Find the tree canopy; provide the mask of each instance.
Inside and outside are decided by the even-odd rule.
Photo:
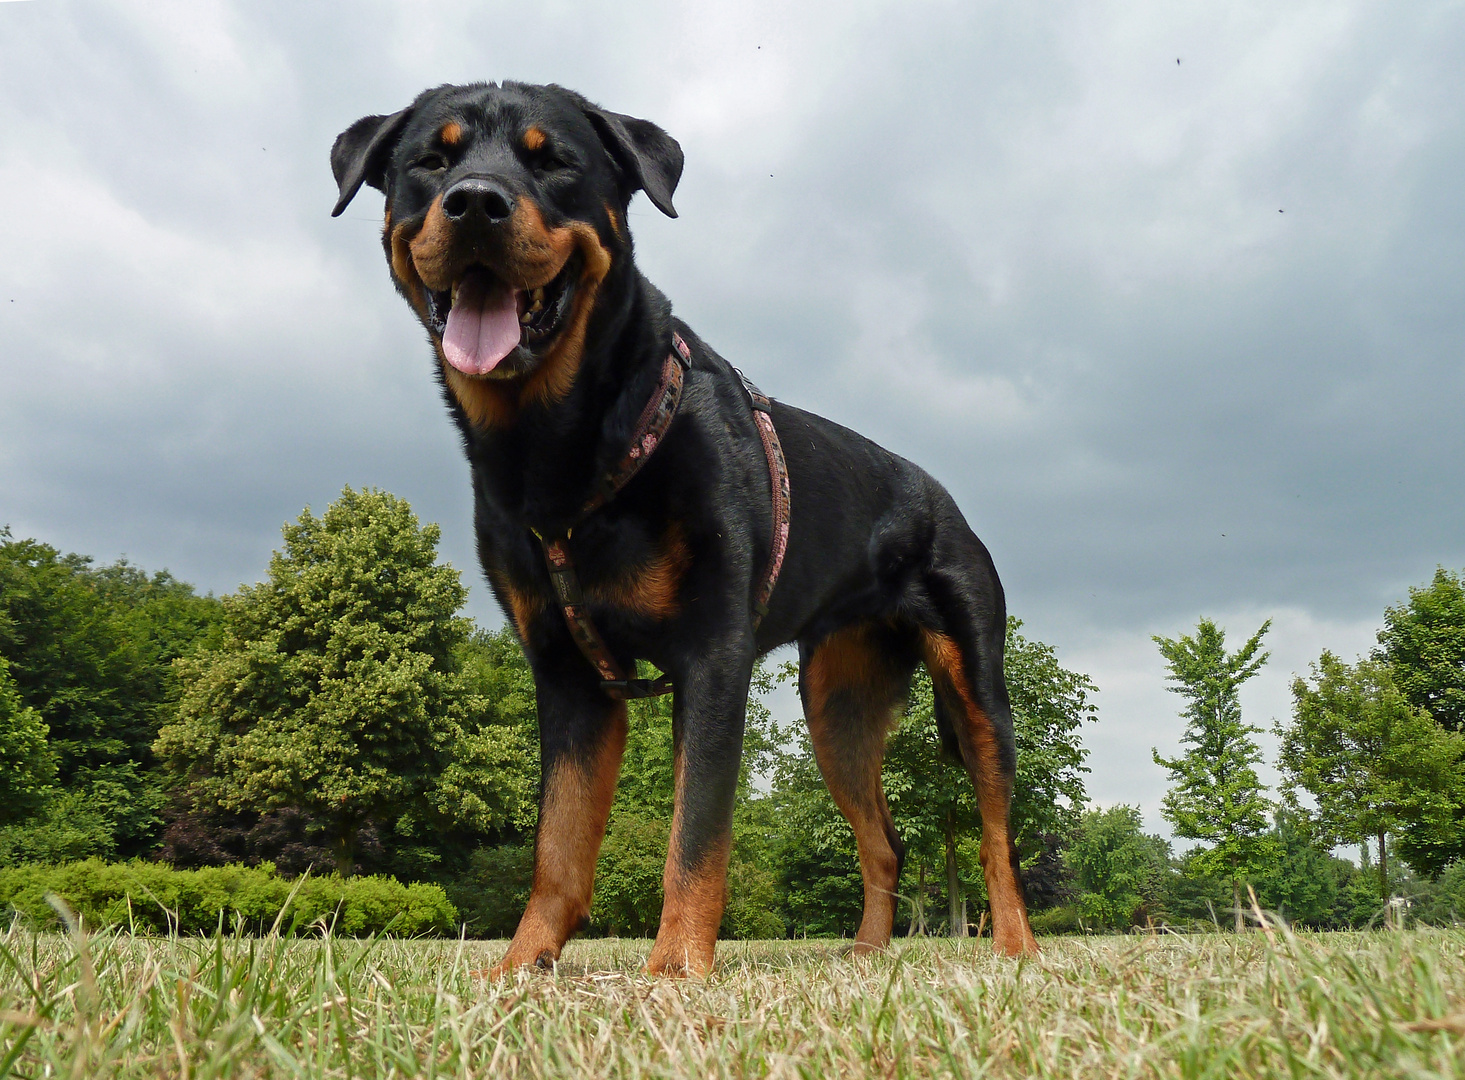
[[[143,854],[152,848],[162,823],[163,779],[150,749],[159,729],[171,716],[177,689],[170,663],[212,638],[222,617],[221,604],[163,571],[149,575],[124,560],[98,569],[87,556],[65,553],[33,539],[15,539],[8,529],[0,529],[0,655],[8,664],[9,678],[21,706],[39,717],[55,778],[40,806],[22,803],[38,817],[20,833],[10,830],[0,838],[0,859],[9,851],[30,857]]]
[[[29,816],[43,806],[56,773],[55,759],[47,740],[47,728],[36,711],[24,705],[9,672],[8,662],[0,656],[0,825]]]
[[[469,624],[456,614],[466,595],[456,569],[436,563],[437,526],[420,526],[406,503],[385,492],[347,488],[319,519],[308,509],[284,531],[285,547],[271,558],[268,579],[225,599],[224,641],[178,664],[184,687],[176,722],[162,729],[155,749],[180,773],[193,776],[198,792],[226,809],[292,807],[327,825],[338,871],[352,873],[358,832],[369,821],[451,821],[466,813],[479,828],[505,823],[519,811],[514,797],[497,789],[491,779],[503,758],[521,756],[523,748],[470,729],[469,721],[483,706],[460,689],[455,651],[467,639]]]
[[[1199,840],[1211,846],[1195,856],[1198,868],[1231,879],[1236,929],[1244,928],[1240,884],[1269,864],[1276,855],[1275,839],[1268,834],[1268,815],[1272,807],[1254,768],[1262,755],[1252,736],[1262,729],[1242,723],[1238,688],[1258,671],[1269,657],[1259,649],[1271,622],[1267,620],[1238,651],[1226,652],[1224,631],[1209,619],[1201,619],[1194,636],[1154,639],[1168,664],[1170,689],[1185,698],[1187,726],[1181,741],[1188,749],[1181,756],[1168,760],[1152,749],[1153,760],[1168,771],[1172,784],[1163,799],[1162,811],[1180,837]]]
[[[1105,810],[1095,809],[1083,813],[1065,857],[1075,876],[1080,914],[1098,927],[1124,929],[1143,921],[1146,907],[1155,905],[1167,867],[1170,846],[1161,838],[1144,833],[1139,807],[1121,804]]]
[[[1429,585],[1411,589],[1408,602],[1385,610],[1385,625],[1377,637],[1381,647],[1377,656],[1389,666],[1394,683],[1413,707],[1427,711],[1438,724],[1452,731],[1465,731],[1465,586],[1460,575],[1439,567]]]
[[[1460,829],[1455,815],[1465,793],[1465,735],[1440,728],[1425,711],[1414,706],[1396,685],[1387,664],[1366,658],[1351,666],[1326,650],[1312,667],[1311,680],[1296,678],[1292,684],[1293,716],[1290,724],[1276,726],[1281,742],[1279,765],[1284,776],[1283,791],[1290,806],[1300,810],[1299,791],[1310,794],[1313,805],[1304,812],[1324,846],[1377,839],[1380,897],[1389,897],[1388,837],[1402,836],[1407,859],[1416,869],[1437,874],[1460,850]]]

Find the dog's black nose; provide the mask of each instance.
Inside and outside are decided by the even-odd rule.
[[[444,194],[442,201],[443,212],[450,220],[463,221],[477,219],[489,224],[496,224],[510,218],[515,202],[499,184],[480,178],[469,177],[454,183]]]

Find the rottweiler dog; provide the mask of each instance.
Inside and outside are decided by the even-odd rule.
[[[792,489],[786,553],[766,614],[755,613],[754,594],[774,543],[773,480],[747,389],[735,369],[673,314],[672,305],[635,265],[626,207],[638,190],[669,217],[684,161],[679,143],[652,122],[608,111],[561,87],[505,82],[431,88],[398,113],[362,117],[339,136],[331,152],[340,213],[365,183],[386,194],[383,245],[393,281],[427,331],[440,383],[471,467],[478,553],[490,588],[520,636],[536,682],[542,777],[531,897],[499,970],[553,963],[590,912],[594,872],[627,736],[626,706],[582,653],[560,604],[539,537],[561,535],[578,571],[582,604],[611,654],[629,672],[638,658],[655,663],[674,685],[675,804],[664,880],[665,900],[648,973],[702,975],[710,971],[725,898],[731,822],[752,666],[769,649],[798,642],[802,702],[821,773],[857,840],[865,896],[855,950],[877,950],[889,944],[903,853],[880,782],[885,738],[920,661],[934,676],[939,728],[975,784],[982,820],[980,854],[990,900],[995,950],[1008,955],[1035,952],[1009,820],[1016,752],[1003,666],[1006,602],[991,558],[945,489],[923,470],[838,424],[777,401],[770,406]],[[689,349],[680,404],[658,447],[632,479],[586,518],[580,514],[619,460],[662,377],[675,332]]]

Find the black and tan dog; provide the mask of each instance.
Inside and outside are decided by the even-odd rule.
[[[634,264],[625,210],[638,189],[669,216],[684,158],[676,141],[650,122],[606,111],[563,88],[506,83],[438,87],[395,114],[361,118],[337,139],[332,154],[341,212],[365,182],[387,195],[383,242],[395,285],[424,323],[472,471],[478,551],[493,592],[518,630],[536,679],[543,773],[532,894],[500,969],[552,961],[589,915],[595,868],[626,739],[626,704],[607,692],[566,625],[537,536],[565,535],[583,586],[583,602],[609,651],[625,669],[638,658],[656,663],[674,684],[675,801],[660,931],[647,965],[650,973],[707,973],[723,911],[730,828],[751,669],[757,656],[787,642],[799,643],[802,700],[821,772],[857,839],[866,896],[856,949],[881,949],[890,939],[902,852],[880,783],[884,740],[919,661],[934,674],[941,730],[976,784],[983,825],[981,849],[998,952],[1035,952],[1008,823],[1016,756],[1003,667],[1005,600],[989,555],[942,486],[920,469],[833,422],[776,402],[771,413],[786,456],[793,502],[786,558],[765,618],[755,619],[753,599],[774,538],[769,469],[746,389],[730,365],[673,316],[671,304]],[[582,521],[580,512],[619,460],[662,376],[675,330],[691,348],[680,406],[654,455],[624,488]]]

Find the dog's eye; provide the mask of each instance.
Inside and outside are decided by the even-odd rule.
[[[413,167],[432,172],[441,171],[447,167],[447,162],[441,155],[435,154],[428,154],[415,161]]]
[[[536,168],[542,172],[554,172],[569,168],[569,164],[552,154],[547,153],[540,156],[535,164]]]

